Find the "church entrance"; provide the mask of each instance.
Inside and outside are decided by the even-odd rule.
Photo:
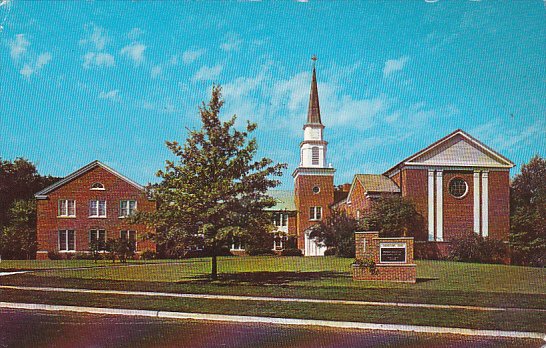
[[[326,246],[316,240],[316,238],[311,238],[309,235],[310,231],[308,230],[306,231],[305,232],[305,246],[304,255],[307,256],[324,256],[324,254],[326,250]]]

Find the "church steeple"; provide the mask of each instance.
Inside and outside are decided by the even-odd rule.
[[[322,126],[321,120],[319,100],[318,93],[317,81],[316,76],[316,68],[314,63],[313,65],[312,78],[310,96],[309,103],[307,120],[307,124],[321,124]],[[316,56],[313,56],[313,61],[316,61]]]

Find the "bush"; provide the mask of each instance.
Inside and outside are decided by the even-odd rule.
[[[329,248],[325,251],[324,256],[333,256],[337,255],[337,249],[336,247],[333,247]]]
[[[451,241],[448,259],[455,261],[487,263],[504,263],[508,256],[508,248],[502,241],[490,238],[485,238],[472,232],[463,237]]]
[[[62,260],[63,258],[62,254],[57,251],[48,251],[48,258],[51,260]]]
[[[257,248],[248,248],[246,251],[249,256],[253,256],[270,255],[274,255],[275,253],[272,249],[268,248],[259,247]]]
[[[158,258],[158,255],[156,251],[148,249],[146,249],[140,254],[140,258],[144,260],[153,260]]]
[[[303,256],[303,254],[301,250],[296,248],[289,248],[281,251],[281,256]]]

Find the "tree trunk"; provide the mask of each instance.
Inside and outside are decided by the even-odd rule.
[[[217,279],[217,257],[215,249],[213,252],[212,259],[211,280],[215,280]]]

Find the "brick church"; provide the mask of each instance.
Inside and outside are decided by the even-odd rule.
[[[382,174],[356,174],[351,184],[334,185],[335,169],[327,161],[327,143],[324,132],[325,128],[321,116],[316,71],[313,67],[307,122],[303,126],[303,140],[300,144],[300,163],[293,173],[294,191],[273,190],[268,193],[277,200],[277,205],[270,209],[275,232],[272,249],[279,252],[288,246],[289,237],[295,237],[297,247],[307,256],[323,256],[326,248],[309,237],[310,227],[327,218],[333,209],[341,209],[358,219],[369,213],[375,200],[386,195],[400,195],[412,201],[425,222],[424,231],[409,231],[416,241],[416,248],[434,249],[445,254],[449,241],[466,233],[474,233],[506,241],[509,235],[509,171],[514,166],[512,162],[463,131],[457,130],[395,165]],[[89,250],[89,245],[94,241],[104,242],[108,238],[126,238],[134,242],[137,252],[156,248],[152,242],[143,238],[149,231],[146,226],[125,224],[125,218],[135,210],[150,211],[156,208],[155,202],[148,199],[143,187],[99,161],[94,161],[37,194],[37,235],[38,247],[37,258],[46,259],[49,252],[71,253]],[[234,240],[230,247],[233,254],[244,254],[244,242]]]
[[[324,127],[321,117],[315,67],[313,69],[307,121],[303,126],[304,136],[300,146],[300,163],[293,173],[295,189],[294,194],[296,221],[295,228],[299,247],[308,256],[324,255],[325,247],[309,238],[310,227],[329,216],[332,209],[344,210],[357,219],[370,212],[374,201],[385,195],[399,195],[412,201],[425,222],[426,230],[410,232],[417,242],[416,247],[435,250],[441,254],[445,254],[450,240],[471,232],[497,239],[507,241],[509,236],[509,171],[514,166],[512,162],[460,129],[455,131],[402,161],[381,174],[356,174],[351,184],[334,186],[334,168],[326,160],[328,143],[324,139]]]

